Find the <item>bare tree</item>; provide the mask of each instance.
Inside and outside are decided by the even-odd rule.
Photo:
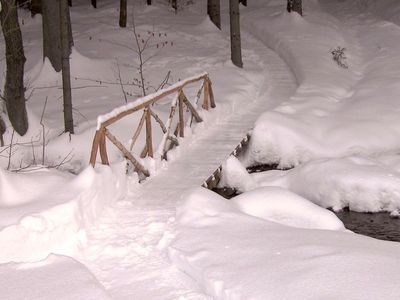
[[[241,50],[240,24],[240,22],[239,0],[229,0],[230,22],[230,27],[231,49],[231,59],[233,64],[241,68],[243,67],[242,57]]]
[[[23,80],[24,70],[24,66],[26,59],[24,55],[22,36],[18,20],[18,14],[16,4],[14,0],[0,0],[1,5],[0,20],[5,42],[6,54],[6,79],[3,97],[6,104],[7,113],[11,123],[16,132],[21,135],[25,134],[28,128],[28,121],[25,102],[25,90]]]
[[[43,56],[49,59],[54,69],[58,72],[62,69],[61,39],[60,6],[60,0],[41,0],[42,6],[42,11],[43,41]],[[71,23],[69,21],[68,26],[68,49],[70,55],[73,44],[72,31],[71,27]],[[69,10],[67,11],[68,15],[67,18],[70,19]]]
[[[72,108],[71,84],[70,77],[70,64],[69,60],[71,51],[70,50],[70,42],[69,33],[70,25],[69,8],[67,0],[60,0],[59,3],[60,27],[61,53],[62,74],[63,90],[64,119],[65,131],[73,134],[74,130]]]
[[[208,0],[207,3],[207,12],[212,22],[220,29],[221,29],[221,24],[220,5],[220,0]]]
[[[119,26],[123,28],[125,28],[127,23],[127,0],[120,0],[120,11]]]
[[[292,11],[296,12],[302,16],[302,0],[288,0],[287,3],[287,10],[288,12],[292,12]]]
[[[171,5],[172,7],[175,11],[176,13],[178,9],[178,1],[176,0],[171,0]]]
[[[0,114],[0,147],[3,147],[4,146],[4,142],[3,135],[4,134],[6,130],[6,126],[5,123],[2,118]]]

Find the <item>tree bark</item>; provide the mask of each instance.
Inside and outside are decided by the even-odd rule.
[[[6,54],[6,79],[3,98],[4,96],[8,116],[12,125],[16,132],[22,136],[27,132],[28,126],[28,121],[26,109],[25,89],[23,81],[24,69],[24,64],[26,60],[24,53],[22,36],[18,20],[18,14],[16,5],[14,0],[0,0],[2,8],[0,12],[0,20],[5,42]]]
[[[91,5],[95,8],[97,8],[97,0],[91,0]]]
[[[2,118],[0,114],[0,147],[3,147],[4,146],[4,142],[3,135],[4,134],[6,130],[6,126],[5,123]]]
[[[42,11],[43,43],[43,56],[49,59],[54,69],[58,72],[62,70],[61,35],[60,10],[60,0],[42,0]],[[72,31],[71,27],[71,23],[69,21],[68,28],[68,49],[70,55],[73,44]],[[67,15],[68,20],[70,19],[69,10],[67,11],[68,17]]]
[[[70,48],[69,30],[70,26],[69,9],[68,0],[60,0],[59,3],[60,27],[60,35],[61,45],[62,61],[61,59],[62,67],[63,96],[64,118],[65,132],[74,133],[74,129],[72,109],[71,83],[70,78]]]
[[[177,0],[171,0],[171,4],[172,8],[176,11],[174,12],[177,12],[178,6]]]
[[[120,11],[119,26],[123,28],[125,28],[127,23],[127,0],[120,0]]]
[[[239,0],[229,0],[230,20],[230,26],[231,48],[231,59],[233,64],[241,68],[243,67],[242,57],[241,50],[240,24],[240,22]]]
[[[30,5],[30,9],[32,17],[33,16],[37,14],[41,14],[42,12],[41,0],[31,0]]]
[[[302,16],[302,0],[288,0],[287,3],[287,10],[288,12],[292,12],[292,11],[296,12]]]
[[[221,29],[221,24],[220,5],[220,0],[208,0],[207,3],[207,12],[209,16],[211,21],[220,29]]]

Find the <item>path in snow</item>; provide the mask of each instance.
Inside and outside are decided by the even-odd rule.
[[[168,164],[167,168],[137,187],[125,200],[120,202],[99,221],[98,226],[88,233],[89,240],[79,259],[87,265],[95,275],[105,286],[112,297],[116,299],[175,299],[183,296],[187,299],[207,298],[197,288],[196,284],[169,262],[163,250],[163,244],[168,242],[168,227],[173,225],[176,202],[186,189],[200,186],[218,167],[227,157],[253,126],[259,115],[266,110],[288,99],[294,92],[296,88],[295,80],[291,72],[278,55],[253,38],[245,35],[243,39],[255,49],[265,63],[264,68],[266,77],[261,89],[259,97],[251,102],[245,98],[247,104],[235,109],[235,113],[220,120],[207,130],[196,135],[192,142],[182,147],[180,157]]]

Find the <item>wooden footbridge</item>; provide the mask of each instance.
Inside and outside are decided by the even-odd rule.
[[[140,99],[132,103],[116,109],[110,113],[99,117],[98,122],[98,127],[93,141],[90,160],[90,164],[95,167],[98,152],[99,152],[102,164],[109,165],[106,143],[106,138],[118,148],[124,156],[127,159],[132,163],[136,171],[148,177],[150,174],[140,161],[147,156],[153,158],[161,160],[166,158],[166,153],[174,147],[179,145],[178,136],[182,139],[185,135],[185,127],[191,127],[194,120],[198,123],[203,121],[199,112],[200,109],[206,110],[216,107],[210,78],[206,72],[197,76],[192,77],[182,81],[170,87]],[[142,115],[138,125],[132,137],[129,149],[115,136],[111,133],[108,127],[123,118],[134,113],[141,113]],[[152,110],[152,106],[156,103],[163,100],[170,95],[174,95],[173,99],[170,106],[170,112],[167,120],[164,123],[157,114]],[[140,155],[140,159],[135,157],[132,150],[145,124],[146,139],[144,147]],[[160,127],[164,135],[155,152],[152,130],[152,120],[153,118]],[[193,101],[189,101],[185,95],[184,88],[190,85],[200,82],[201,85]],[[202,104],[199,108],[199,102],[202,95]],[[177,108],[178,112],[177,122],[175,117]],[[175,122],[175,130],[171,130]],[[191,112],[185,115],[185,111]]]
[[[155,94],[136,101],[99,118],[97,131],[94,139],[90,164],[95,165],[98,152],[102,163],[108,164],[106,140],[119,145],[122,154],[130,160],[130,152],[135,161],[139,162],[143,171],[150,171],[145,169],[140,154],[158,159],[165,158],[165,151],[176,145],[175,138],[182,143],[178,148],[179,158],[169,161],[167,167],[159,169],[156,176],[151,176],[139,184],[130,185],[126,197],[113,206],[113,219],[109,220],[108,215],[99,221],[99,227],[89,231],[91,249],[95,249],[96,255],[84,258],[91,269],[103,282],[108,284],[110,294],[120,298],[128,299],[143,295],[156,299],[160,297],[147,288],[159,280],[173,284],[176,273],[170,268],[170,264],[159,253],[159,247],[168,236],[166,232],[176,214],[177,205],[187,190],[203,185],[212,185],[219,176],[220,165],[228,158],[232,150],[240,151],[240,142],[253,127],[255,122],[262,112],[288,99],[296,89],[296,82],[286,64],[272,51],[266,48],[262,60],[266,63],[265,68],[270,74],[260,85],[258,93],[248,94],[251,99],[243,99],[243,105],[233,106],[233,113],[227,113],[213,120],[211,126],[205,126],[204,130],[198,130],[189,143],[184,143],[178,138],[185,135],[187,126],[196,121],[196,114],[185,101],[183,95],[189,95],[185,89],[191,85],[201,84],[201,94],[193,97],[190,102],[199,116],[204,118],[206,110],[215,106],[209,75],[205,74],[188,79]],[[136,147],[136,156],[129,151],[131,144],[124,145],[111,135],[108,126],[127,115],[135,112],[142,115],[141,121],[133,134],[132,142],[139,144],[135,134],[146,127],[146,138],[141,147]],[[163,136],[158,148],[154,152],[151,126],[153,121],[161,125],[152,112],[152,103],[160,99],[162,94],[174,96],[171,103],[169,116],[166,109]],[[113,277],[114,272],[104,272],[104,270],[119,268],[121,274],[126,280],[122,282]],[[124,294],[125,286],[136,285],[135,295]],[[147,269],[153,275],[145,278],[137,275],[145,273]],[[143,236],[143,243],[136,237]],[[109,251],[110,246],[118,250]],[[192,95],[195,95],[196,89],[192,89]],[[245,77],[245,72],[243,80],[253,80]],[[155,267],[159,272],[152,272]],[[173,123],[174,114],[176,118]]]

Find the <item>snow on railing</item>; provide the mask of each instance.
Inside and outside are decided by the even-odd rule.
[[[136,171],[141,173],[146,176],[150,176],[149,172],[131,152],[142,130],[144,125],[146,129],[146,144],[139,158],[154,157],[151,119],[155,119],[160,126],[164,134],[160,144],[157,149],[156,154],[159,159],[165,159],[167,151],[173,147],[178,145],[178,132],[180,137],[184,137],[185,124],[184,115],[184,105],[191,114],[188,124],[190,127],[193,119],[197,122],[203,121],[198,112],[196,106],[191,103],[184,94],[183,88],[188,85],[202,80],[202,84],[197,94],[195,103],[197,103],[203,91],[203,99],[202,108],[206,110],[216,107],[210,79],[207,73],[203,73],[186,79],[166,88],[141,98],[131,103],[116,108],[109,113],[99,116],[97,122],[97,130],[93,141],[90,160],[90,165],[95,166],[98,152],[100,152],[101,163],[108,165],[109,163],[106,147],[106,138],[116,146],[122,153],[134,166]],[[107,127],[125,117],[125,116],[143,110],[142,116],[132,138],[129,150],[113,135]],[[171,103],[170,114],[165,124],[151,109],[151,105],[174,93],[176,94]],[[175,115],[176,109],[178,109],[178,120],[175,131],[171,134],[172,121]]]

